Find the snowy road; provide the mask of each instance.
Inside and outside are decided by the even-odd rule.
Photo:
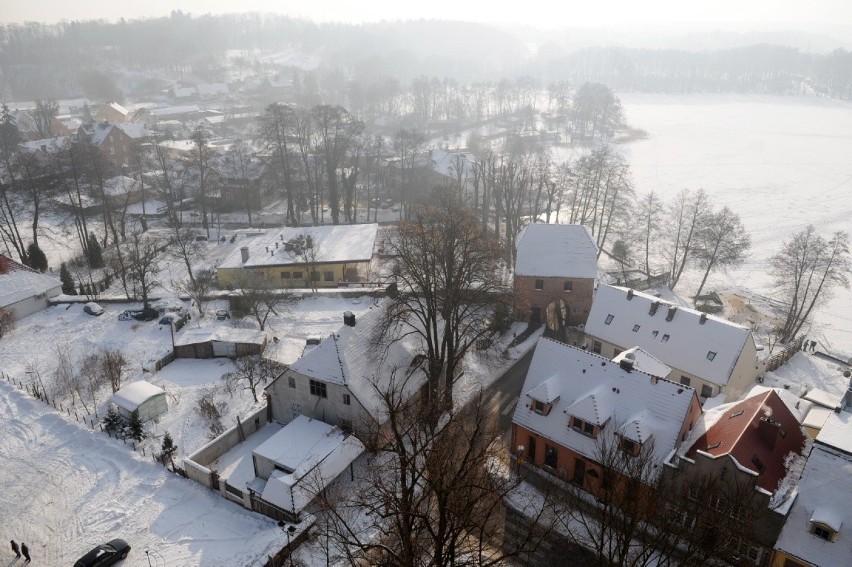
[[[0,533],[3,538],[26,542],[30,548],[34,566],[52,566],[69,565],[96,544],[117,537],[125,538],[134,547],[124,566],[148,566],[144,551],[147,547],[161,565],[199,565],[220,566],[259,565],[265,556],[281,546],[281,532],[274,522],[244,510],[196,484],[176,476],[125,447],[120,442],[79,426],[48,406],[28,397],[4,381],[0,381],[0,461],[4,496],[0,501]]]

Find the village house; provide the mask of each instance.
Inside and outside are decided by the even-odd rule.
[[[518,237],[514,279],[514,293],[518,320],[527,320],[534,324],[547,322],[550,328],[558,329],[565,325],[585,324],[591,310],[597,271],[597,247],[588,228],[581,225],[569,225],[536,223],[526,226]]]
[[[795,470],[788,479],[788,464],[792,454],[804,459],[803,452],[807,449],[806,437],[800,426],[801,414],[794,414],[776,390],[760,388],[758,392],[738,402],[719,406],[707,411],[682,447],[667,464],[666,471],[674,481],[693,486],[695,506],[706,505],[725,517],[725,521],[734,522],[747,518],[754,524],[741,530],[749,535],[735,552],[735,559],[747,565],[763,565],[768,561],[772,548],[784,523],[797,478]]]
[[[120,416],[127,421],[131,420],[131,415],[135,411],[143,423],[154,420],[167,411],[168,407],[165,390],[144,380],[140,380],[123,386],[111,397],[110,402],[115,405]]]
[[[102,121],[82,125],[78,130],[78,137],[87,139],[101,150],[102,156],[118,171],[125,169],[138,169],[140,165],[137,144],[145,140],[150,133],[144,125],[131,122],[113,123]]]
[[[112,122],[110,123],[124,122],[128,121],[130,117],[130,111],[124,107],[115,102],[111,102],[111,103],[103,105],[97,112],[94,117],[97,122]]]
[[[236,163],[229,158],[227,154],[220,153],[217,157],[214,167],[218,173],[218,187],[220,195],[220,207],[224,210],[245,210],[249,208],[255,211],[259,210],[274,200],[273,184],[270,180],[271,174],[270,169],[265,162],[257,159],[252,159],[243,164]]]
[[[20,319],[44,309],[49,305],[48,300],[59,295],[61,291],[61,283],[58,278],[41,273],[0,254],[0,309],[12,313],[15,319]]]
[[[760,369],[754,339],[750,330],[721,318],[667,302],[646,294],[625,288],[600,284],[597,289],[585,328],[588,349],[611,359],[631,347],[638,346],[673,369],[667,379],[693,387],[703,400],[724,392],[730,400],[738,398],[757,377]]]
[[[305,287],[337,287],[342,282],[362,282],[368,279],[378,228],[378,224],[360,224],[356,225],[330,225],[310,227],[288,227],[244,239],[241,246],[230,254],[216,270],[220,288],[236,287],[242,275],[249,271],[262,276],[267,283],[282,288]]]
[[[852,564],[852,414],[848,405],[828,417],[816,438],[794,495],[795,499],[776,543],[771,567],[829,567]]]
[[[678,448],[699,419],[702,411],[695,390],[677,383],[654,377],[632,367],[628,359],[617,363],[592,353],[543,337],[537,344],[512,421],[512,450],[519,458],[598,496],[612,482],[601,463],[602,439],[616,439],[619,448],[629,455],[638,455],[646,446],[654,462],[661,464]]]
[[[369,435],[387,420],[387,408],[381,396],[385,392],[399,389],[405,397],[413,395],[425,384],[425,375],[420,367],[422,345],[413,335],[379,348],[374,343],[375,335],[384,317],[385,303],[379,303],[357,318],[350,312],[344,313],[344,323],[338,331],[328,336],[318,345],[289,366],[287,370],[266,388],[271,414],[276,421],[286,423],[300,415],[306,416],[337,425],[342,429],[360,435]]]

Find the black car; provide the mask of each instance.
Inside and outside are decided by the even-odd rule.
[[[119,561],[126,558],[131,548],[127,542],[121,539],[114,539],[106,543],[98,546],[79,559],[74,565],[74,567],[103,567],[113,565]]]
[[[160,315],[157,310],[150,307],[146,309],[136,310],[127,310],[119,314],[119,320],[125,321],[129,320],[150,321],[157,319]]]

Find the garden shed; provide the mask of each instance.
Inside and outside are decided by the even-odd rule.
[[[191,329],[186,331],[175,339],[174,353],[177,358],[203,358],[224,357],[235,358],[263,353],[267,342],[266,334],[260,330],[225,327],[212,327],[214,328]]]
[[[165,390],[149,382],[142,380],[125,385],[112,396],[111,401],[117,406],[119,414],[125,419],[129,420],[133,411],[137,411],[141,420],[145,422],[155,419],[168,410]]]

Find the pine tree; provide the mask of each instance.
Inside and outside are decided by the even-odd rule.
[[[44,273],[48,268],[48,261],[44,253],[36,243],[31,243],[27,249],[27,253],[30,267]]]
[[[138,414],[138,410],[133,410],[129,423],[127,427],[127,436],[139,441],[145,438],[144,425]]]
[[[69,271],[65,262],[62,262],[60,268],[60,280],[62,284],[62,293],[68,295],[78,295],[75,287],[74,281]]]
[[[103,424],[104,428],[108,431],[116,431],[122,428],[123,424],[123,421],[121,417],[117,412],[115,407],[111,405],[106,416],[103,419]]]
[[[171,463],[173,471],[174,469],[174,465],[173,456],[177,449],[177,445],[175,445],[172,438],[168,432],[166,432],[163,438],[161,449],[163,457],[167,457]]]
[[[103,251],[101,246],[96,237],[90,233],[88,239],[88,262],[90,267],[94,269],[104,267],[105,263],[103,257]]]

